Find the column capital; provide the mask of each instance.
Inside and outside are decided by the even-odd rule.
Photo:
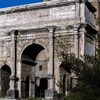
[[[9,77],[11,78],[10,79],[13,81],[14,79],[14,81],[18,81],[20,79],[14,75]]]
[[[11,35],[17,36],[18,34],[18,30],[11,30]]]
[[[55,26],[47,26],[47,30],[51,33],[55,32],[55,31],[57,27]]]

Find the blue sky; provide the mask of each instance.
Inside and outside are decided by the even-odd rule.
[[[2,8],[14,6],[26,4],[34,3],[44,1],[42,0],[0,0],[0,8]]]

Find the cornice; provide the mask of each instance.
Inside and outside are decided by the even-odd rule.
[[[4,14],[9,13],[18,12],[31,10],[35,10],[47,8],[53,7],[67,5],[76,3],[75,2],[75,0],[67,1],[69,0],[60,0],[62,1],[58,0],[56,1],[51,1],[45,2],[35,3],[23,5],[10,7],[6,8],[1,8],[0,10],[0,14]]]

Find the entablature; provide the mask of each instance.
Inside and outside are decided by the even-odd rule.
[[[67,5],[71,5],[75,4],[75,0],[67,1],[69,0],[63,0],[59,1],[54,1],[42,2],[30,4],[18,6],[16,6],[5,8],[0,9],[0,14],[4,14],[8,13],[19,12],[31,10],[35,10],[47,8],[56,7]]]

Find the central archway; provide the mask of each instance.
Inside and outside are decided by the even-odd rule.
[[[31,65],[32,63],[32,66],[35,62],[37,56],[41,51],[45,49],[44,47],[38,44],[32,43],[34,44],[32,44],[25,48],[25,49],[22,54],[21,58],[21,62],[29,65],[30,64]]]
[[[21,87],[21,92],[22,96],[20,97],[24,98],[33,97],[33,94],[35,97],[35,90],[36,86],[35,88],[36,84],[35,77],[35,73],[36,69],[35,71],[35,66],[38,67],[36,66],[38,62],[39,63],[41,61],[37,61],[37,57],[40,53],[40,52],[45,50],[45,48],[41,45],[34,43],[26,47],[22,53],[21,60],[21,76],[22,80]],[[28,77],[29,76],[31,77]]]

